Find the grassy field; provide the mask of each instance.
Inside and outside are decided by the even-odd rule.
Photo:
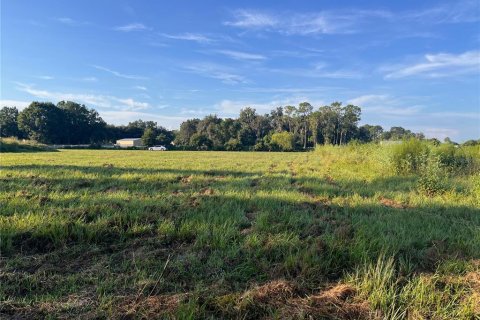
[[[478,319],[480,315],[480,177],[478,173],[447,176],[447,190],[432,196],[418,191],[418,175],[396,175],[389,161],[390,147],[367,146],[323,147],[313,152],[297,153],[223,152],[176,152],[63,150],[56,152],[1,154],[0,192],[0,317],[38,319],[51,318],[168,318],[255,319],[262,318],[329,319]]]

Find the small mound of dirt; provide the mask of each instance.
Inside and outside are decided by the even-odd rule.
[[[125,299],[117,305],[117,316],[122,319],[137,319],[139,314],[145,319],[162,319],[167,316],[172,316],[183,301],[187,298],[187,294],[176,294],[172,295],[164,295],[144,297],[139,298],[129,297]]]
[[[214,190],[211,188],[205,188],[201,190],[200,193],[202,195],[212,195],[214,194]]]
[[[368,319],[370,314],[370,308],[366,302],[357,302],[351,301],[356,292],[353,287],[344,284],[340,284],[331,288],[316,295],[313,295],[306,298],[297,300],[299,309],[311,317],[316,318],[341,319]]]
[[[193,178],[193,175],[187,175],[189,176],[184,176],[178,177],[178,179],[181,183],[186,184],[190,183]]]
[[[239,305],[240,309],[246,308],[249,309],[256,308],[263,309],[264,305],[278,306],[276,307],[283,305],[286,301],[294,296],[297,290],[295,288],[291,283],[284,280],[275,280],[265,284],[261,286],[256,287],[246,292],[240,297],[238,305]]]
[[[103,192],[108,193],[114,193],[122,190],[120,189],[122,188],[120,188],[116,186],[111,186],[103,190]]]
[[[330,185],[334,186],[338,186],[337,182],[329,175],[326,175],[325,178],[326,182]]]
[[[393,208],[400,209],[404,209],[408,208],[408,206],[394,200],[382,197],[381,198],[380,196],[379,201],[383,206]]]

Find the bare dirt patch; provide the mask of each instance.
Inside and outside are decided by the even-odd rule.
[[[383,197],[380,197],[379,200],[380,204],[384,205],[382,206],[398,209],[404,209],[408,208],[408,206],[404,204],[394,200]]]

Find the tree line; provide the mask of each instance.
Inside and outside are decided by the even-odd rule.
[[[315,109],[309,102],[303,102],[296,106],[279,107],[266,114],[258,114],[254,108],[248,107],[241,110],[238,118],[221,118],[215,115],[209,115],[201,119],[190,119],[183,122],[178,130],[168,130],[153,121],[136,120],[126,125],[117,126],[106,123],[94,109],[89,109],[84,105],[69,101],[61,101],[55,104],[48,102],[33,102],[20,113],[16,107],[3,107],[0,111],[0,136],[5,137],[15,137],[23,139],[29,139],[48,144],[92,144],[111,143],[122,138],[142,138],[144,146],[159,145],[171,145],[183,149],[210,150],[253,150],[260,151],[281,150],[286,151],[306,149],[317,144],[343,145],[353,140],[364,142],[387,140],[399,140],[413,137],[424,139],[423,133],[415,133],[401,127],[393,127],[389,130],[385,130],[379,125],[358,125],[361,117],[361,108],[352,104],[344,105],[338,101]]]

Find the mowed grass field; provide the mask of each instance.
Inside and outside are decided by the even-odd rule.
[[[105,318],[252,319],[265,318],[324,319],[478,319],[480,315],[480,174],[449,176],[447,192],[432,196],[418,192],[416,175],[396,176],[389,162],[389,148],[368,145],[352,147],[324,147],[312,152],[294,153],[228,152],[165,152],[98,150],[64,150],[56,152],[1,154],[0,192],[0,317],[38,319]]]

